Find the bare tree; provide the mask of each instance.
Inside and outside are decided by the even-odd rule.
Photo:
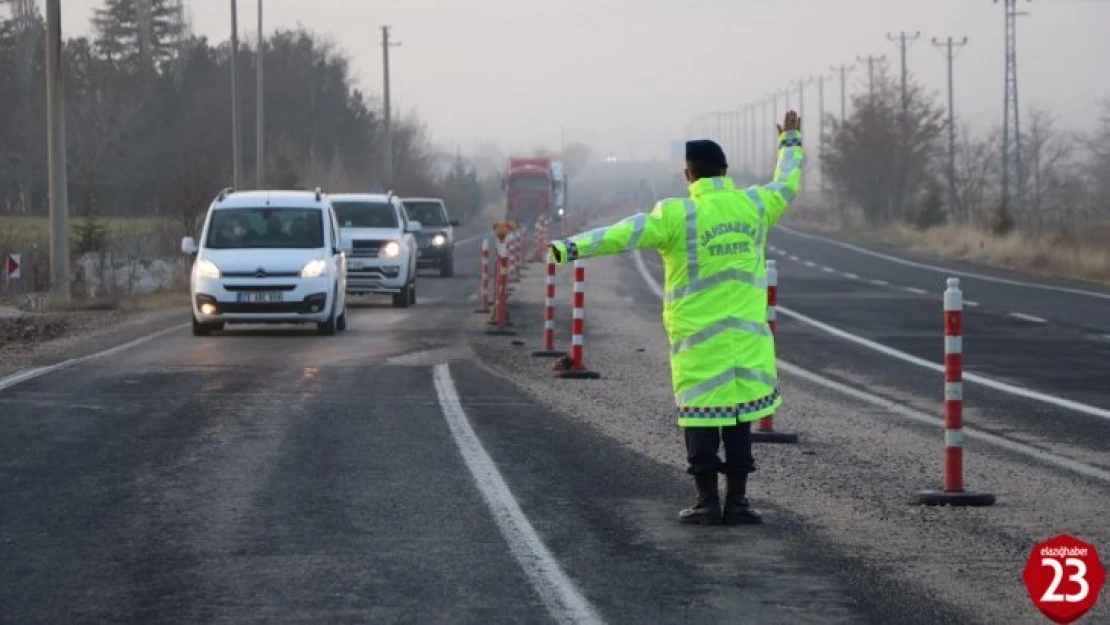
[[[1075,173],[1068,171],[1074,152],[1074,139],[1058,131],[1055,126],[1056,119],[1051,112],[1044,109],[1031,109],[1027,115],[1027,122],[1023,146],[1023,160],[1028,166],[1026,181],[1027,213],[1018,216],[1019,221],[1040,233],[1049,225],[1060,225],[1064,218],[1072,222],[1076,198],[1067,196],[1081,180]]]

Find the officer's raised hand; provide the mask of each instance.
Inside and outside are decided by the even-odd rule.
[[[784,121],[782,125],[775,125],[780,135],[785,131],[800,130],[801,125],[801,121],[796,111],[790,110],[785,115]]]
[[[562,257],[561,252],[558,246],[554,244],[549,244],[549,250],[552,257],[557,264],[562,264]]]

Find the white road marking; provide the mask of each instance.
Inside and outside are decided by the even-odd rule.
[[[1035,323],[1047,323],[1047,320],[1042,318],[1018,312],[1009,312],[1008,316],[1019,319]]]
[[[834,273],[836,270],[830,267],[824,266],[820,269],[824,272],[829,273]]]
[[[447,364],[439,364],[434,367],[434,381],[441,408],[462,457],[510,549],[553,618],[560,623],[576,624],[581,623],[600,624],[604,622],[596,610],[562,569],[528,520],[467,419]]]
[[[909,292],[924,295],[929,293],[926,290],[914,287],[904,287],[905,290]]]
[[[814,267],[815,265],[815,263],[811,261],[805,261],[804,264],[805,266],[810,267]]]
[[[790,255],[789,258],[790,260],[794,261],[798,261],[800,260],[799,257],[798,257],[794,255]]]
[[[889,283],[885,281],[876,279],[872,279],[868,281],[872,284],[880,286],[885,286],[889,285]]]
[[[943,419],[919,411],[831,379],[788,362],[778,359],[777,366],[782,370],[853,398],[882,407],[904,418],[929,425],[943,427]],[[1110,471],[1106,470],[985,432],[964,425],[963,430],[964,435],[1081,475],[1110,483]],[[810,320],[815,324],[838,335],[843,335],[881,351],[943,373],[943,367],[839,330],[815,320]],[[638,251],[633,251],[632,256],[644,281],[657,297],[663,298],[663,291],[644,263]],[[964,371],[964,379],[970,381],[973,377],[986,386],[1001,384]],[[1110,419],[1110,411],[1106,411],[1067,400],[1060,401],[1105,413],[1095,415]],[[1041,394],[1014,387],[1009,387],[1030,397]],[[802,316],[790,311],[791,316]],[[785,311],[780,305],[778,312]]]
[[[852,279],[859,279],[859,275],[852,273],[843,273],[842,275],[847,278]]]
[[[185,327],[189,324],[179,324],[132,340],[98,352],[84,356],[72,358],[50,365],[26,369],[4,377],[0,378],[0,390],[4,390],[25,382],[53,372],[65,369],[81,363],[116,354]]]
[[[970,300],[964,300],[963,304],[968,307],[976,307],[980,305],[978,302]]]
[[[467,244],[472,242],[479,241],[482,239],[487,238],[486,235],[475,236],[469,237],[456,241],[455,246]]]
[[[1110,293],[1105,293],[1090,291],[1074,288],[1049,285],[997,277],[965,271],[959,271],[900,258],[839,241],[794,230],[777,224],[776,228],[797,236],[814,240],[818,240],[863,254],[901,264],[944,274],[948,276],[960,276],[1016,286],[1040,289],[1110,300]]]

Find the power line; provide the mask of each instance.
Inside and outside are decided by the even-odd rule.
[[[866,63],[868,67],[868,80],[869,102],[873,107],[874,101],[874,66],[876,62],[885,62],[886,56],[885,54],[876,56],[872,55],[865,57],[857,57],[857,62]]]
[[[1005,12],[1005,55],[1004,110],[1002,146],[1002,203],[1004,208],[1008,210],[1012,207],[1017,212],[1024,210],[1024,185],[1021,158],[1021,140],[1019,116],[1016,39],[1016,17],[1027,14],[1016,10],[1017,0],[1004,0]],[[1000,1],[994,0],[996,4]]]
[[[948,93],[948,125],[949,143],[948,168],[949,190],[949,211],[954,212],[959,212],[961,216],[967,218],[962,209],[956,189],[955,174],[955,126],[954,103],[954,84],[953,73],[954,59],[959,49],[967,43],[967,37],[963,37],[960,41],[955,41],[950,35],[946,40],[932,39],[932,45],[946,49]]]
[[[840,114],[842,124],[846,118],[846,95],[847,91],[846,80],[847,73],[854,71],[855,65],[847,65],[843,64],[839,66],[831,66],[832,71],[839,74],[840,84]]]

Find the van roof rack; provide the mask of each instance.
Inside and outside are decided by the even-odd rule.
[[[321,201],[322,191],[321,187],[317,186],[316,188],[315,186],[315,200],[317,201]]]
[[[218,196],[217,201],[223,201],[229,195],[235,192],[235,187],[226,187],[219,192]]]

